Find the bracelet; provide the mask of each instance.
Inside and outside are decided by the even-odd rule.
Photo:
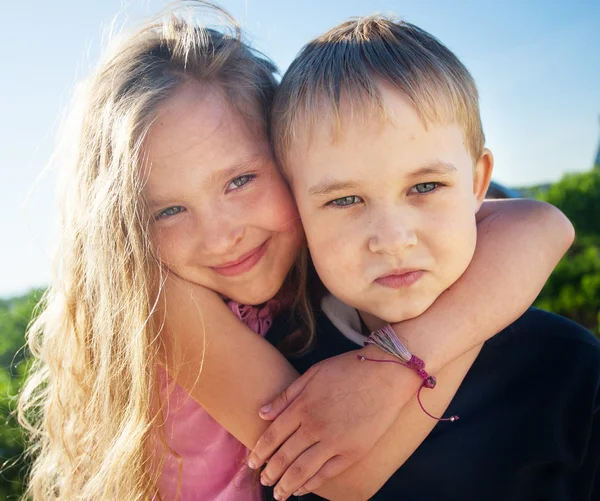
[[[424,407],[421,401],[421,390],[424,388],[434,389],[437,382],[435,377],[429,375],[425,369],[425,365],[424,361],[412,354],[407,349],[398,338],[391,326],[388,324],[383,327],[373,332],[365,341],[364,345],[372,344],[378,347],[387,353],[398,358],[398,361],[394,360],[374,359],[359,355],[356,357],[361,361],[367,361],[398,364],[415,371],[423,381],[417,393],[417,399],[421,408],[425,414],[434,419],[440,421],[448,421],[453,422],[459,419],[458,415],[447,418],[438,418],[429,413]]]
[[[410,362],[412,355],[399,339],[390,324],[386,324],[385,326],[371,333],[365,341],[365,344],[373,344],[389,354],[393,355],[407,363]]]

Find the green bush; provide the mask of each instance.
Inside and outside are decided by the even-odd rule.
[[[34,308],[41,296],[41,291],[36,290],[24,296],[7,300],[0,300],[0,499],[19,499],[23,492],[23,479],[27,462],[23,456],[24,440],[23,433],[17,423],[15,415],[18,392],[26,376],[26,363],[23,349],[25,341],[24,336],[28,325],[33,315]]]
[[[537,306],[570,318],[600,335],[600,169],[595,169],[590,172],[566,175],[562,180],[555,184],[544,194],[540,198],[560,208],[572,222],[576,231],[576,241],[565,257],[560,262],[541,293],[536,303]]]
[[[574,224],[577,234],[576,242],[565,257],[560,262],[541,293],[536,304],[540,307],[568,317],[596,332],[600,331],[600,169],[588,173],[568,175],[538,197],[560,208]],[[24,335],[42,291],[36,290],[25,296],[8,300],[0,300],[0,459],[2,463],[0,479],[0,499],[18,499],[22,493],[22,481],[26,464],[23,455],[24,437],[16,422],[14,415],[16,396],[25,376],[26,368],[24,357]]]

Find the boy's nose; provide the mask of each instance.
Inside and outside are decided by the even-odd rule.
[[[404,253],[410,248],[416,246],[417,242],[417,235],[412,225],[404,223],[395,219],[383,224],[377,225],[375,233],[369,238],[368,245],[370,251],[374,253],[382,253],[394,255],[398,255]]]

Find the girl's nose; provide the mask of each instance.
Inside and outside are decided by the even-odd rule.
[[[207,255],[218,256],[227,256],[229,259],[235,257],[235,247],[242,241],[245,231],[244,225],[239,224],[235,221],[231,221],[224,218],[216,217],[205,218],[198,233],[198,243],[203,253]]]

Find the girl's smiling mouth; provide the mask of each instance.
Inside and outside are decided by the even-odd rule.
[[[221,275],[226,276],[235,276],[240,275],[249,271],[260,261],[265,254],[271,238],[269,238],[259,246],[252,250],[244,254],[237,259],[223,265],[211,267],[212,270]]]

